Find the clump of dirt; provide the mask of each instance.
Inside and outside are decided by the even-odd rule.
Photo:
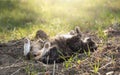
[[[118,23],[114,23],[116,24],[113,24],[105,30],[104,31],[105,34],[109,37],[113,37],[120,36],[120,24]]]
[[[43,63],[39,62],[36,63],[34,60],[26,60],[23,55],[23,49],[24,39],[14,40],[10,41],[7,43],[0,43],[0,75],[53,75],[51,74],[55,73],[55,75],[92,75],[104,75],[108,74],[115,75],[119,75],[120,73],[120,37],[118,36],[112,36],[108,37],[107,41],[100,43],[99,43],[101,39],[99,39],[94,33],[92,34],[86,34],[93,38],[97,42],[99,46],[97,50],[89,55],[85,54],[81,54],[77,57],[72,60],[76,60],[74,61],[67,61],[61,64],[49,65],[44,65]],[[120,36],[120,33],[119,30],[116,30],[118,33]],[[112,34],[111,32],[110,34]]]

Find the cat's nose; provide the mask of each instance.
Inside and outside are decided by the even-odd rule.
[[[38,55],[35,54],[32,56],[36,57]]]

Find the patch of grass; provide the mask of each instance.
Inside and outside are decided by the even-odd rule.
[[[98,71],[100,67],[100,61],[95,61],[95,63],[90,63],[90,65],[92,68],[94,73],[98,73]]]
[[[25,0],[18,1],[16,0],[6,0],[4,1],[0,1],[0,41],[2,42],[6,42],[10,40],[19,39],[27,36],[32,38],[33,36],[34,38],[35,32],[39,29],[41,29],[45,31],[51,37],[57,34],[66,33],[70,30],[74,28],[75,26],[79,26],[82,32],[83,31],[89,30],[92,31],[97,31],[97,29],[99,33],[98,35],[103,38],[105,39],[106,37],[102,35],[101,31],[102,30],[111,24],[116,22],[120,22],[120,16],[119,12],[120,8],[119,3],[120,1],[118,0],[109,0],[111,1],[106,0],[102,0],[98,1],[98,0],[93,2],[92,0],[86,0],[82,1],[76,0],[72,1],[72,0],[67,1],[59,0],[43,1],[45,0],[29,0],[31,1]],[[99,30],[100,26],[101,28],[101,30]]]
[[[105,34],[103,29],[101,28],[103,27],[99,27],[98,30],[97,36],[102,39],[104,40],[102,41],[107,41],[108,36],[106,35]]]
[[[88,51],[84,50],[85,55],[89,57],[90,57],[91,52],[89,46],[88,47]]]
[[[72,64],[74,60],[72,55],[69,59],[70,60],[65,61],[64,64],[65,68],[67,69],[73,66],[73,64]]]

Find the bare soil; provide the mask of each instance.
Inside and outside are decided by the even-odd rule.
[[[1,43],[0,46],[0,75],[52,75],[54,73],[57,75],[108,75],[120,75],[120,32],[116,32],[118,33],[114,35],[113,37],[114,33],[111,34],[113,35],[107,38],[109,39],[105,41],[97,37],[95,33],[86,33],[87,35],[92,37],[98,44],[99,45],[98,49],[89,56],[85,54],[80,54],[78,57],[80,61],[73,61],[69,64],[72,65],[66,68],[65,65],[65,63],[59,64],[55,64],[55,68],[54,67],[54,65],[45,65],[40,62],[37,62],[37,63],[33,60],[26,60],[24,56],[23,55],[23,39],[9,41],[8,43]],[[55,69],[55,73],[54,70],[54,68]]]

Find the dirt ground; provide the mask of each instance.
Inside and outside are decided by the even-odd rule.
[[[90,36],[97,42],[99,46],[98,49],[89,56],[85,54],[80,54],[77,59],[79,58],[80,62],[76,61],[70,63],[71,66],[67,67],[66,69],[65,64],[66,63],[50,65],[45,65],[40,62],[37,62],[37,63],[33,60],[26,60],[24,56],[23,55],[23,39],[9,41],[8,43],[0,43],[0,75],[53,75],[53,73],[55,73],[54,75],[120,75],[120,32],[118,31],[115,33],[110,33],[107,41],[104,41],[97,37],[95,33],[91,34],[92,33],[85,33]]]

